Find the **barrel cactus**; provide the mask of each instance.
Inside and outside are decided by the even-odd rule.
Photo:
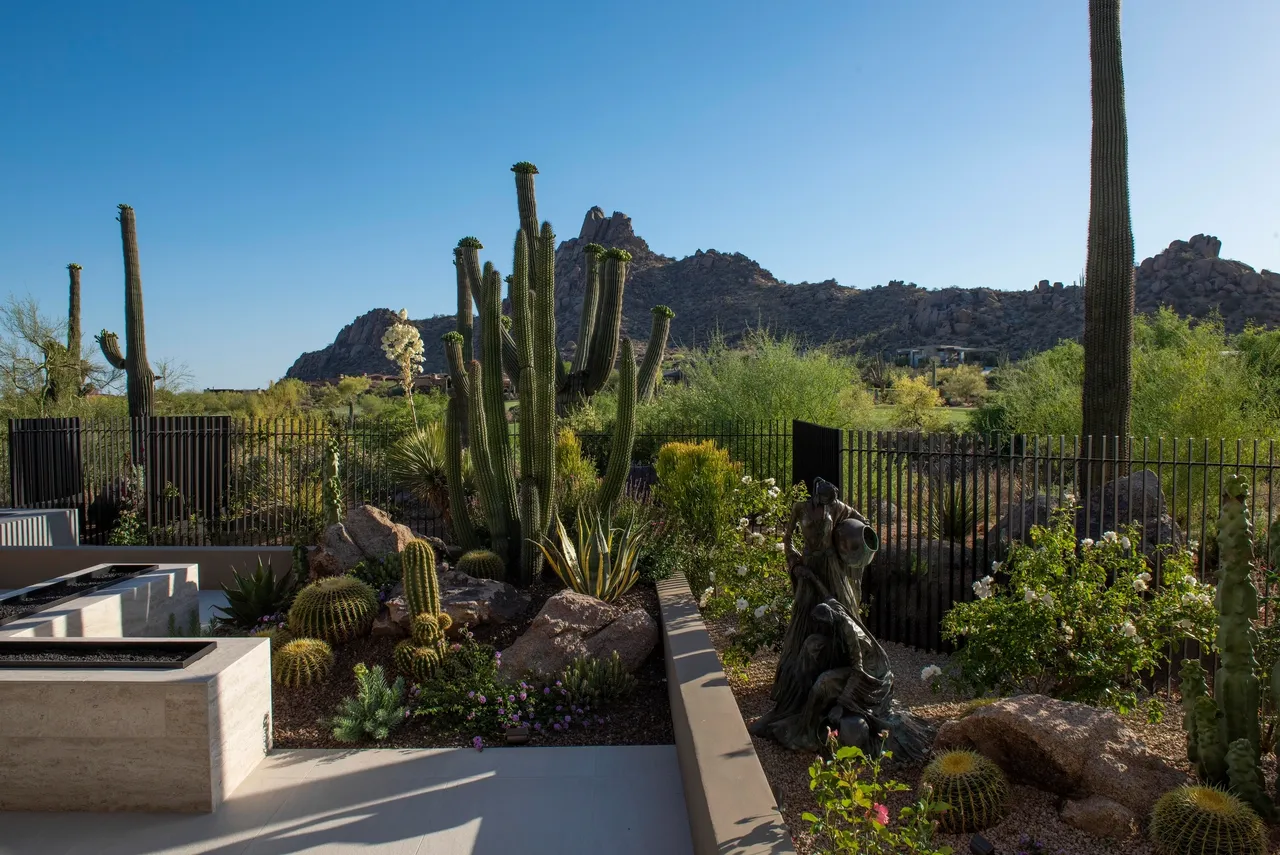
[[[398,670],[420,682],[429,678],[446,655],[445,633],[453,623],[451,617],[442,611],[434,553],[427,541],[415,540],[406,546],[400,556],[407,605],[412,616],[409,639],[400,643],[393,652],[393,658]]]
[[[338,576],[321,579],[308,585],[299,591],[288,614],[288,625],[291,631],[303,637],[318,638],[336,644],[348,642],[369,633],[378,610],[377,596],[372,587],[352,576]]]
[[[974,751],[955,750],[940,754],[925,769],[921,782],[933,788],[936,799],[950,806],[939,818],[940,828],[947,833],[972,832],[987,828],[999,822],[1004,815],[1010,788],[1003,772],[993,761]]]
[[[442,645],[420,645],[413,638],[399,643],[393,651],[393,661],[400,672],[411,677],[418,682],[424,682],[432,677],[444,658],[444,651]]]
[[[273,680],[289,689],[311,685],[327,677],[334,663],[334,655],[329,644],[319,639],[301,638],[286,643],[273,653],[271,659]]]
[[[1267,848],[1267,832],[1264,824],[1243,800],[1228,792],[1211,786],[1196,785],[1177,788],[1163,795],[1153,807],[1150,826],[1150,836],[1160,855],[1265,855]]]
[[[280,626],[273,626],[268,628],[256,631],[252,633],[252,637],[265,638],[269,639],[269,645],[272,652],[276,651],[293,639],[287,628]]]
[[[505,566],[503,560],[497,553],[483,549],[475,549],[466,553],[458,560],[456,570],[476,578],[499,580],[505,579]]]

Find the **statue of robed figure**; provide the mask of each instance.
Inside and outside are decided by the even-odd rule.
[[[750,726],[752,734],[769,737],[794,750],[819,751],[826,742],[827,728],[836,731],[842,744],[856,746],[873,757],[888,749],[897,760],[925,760],[932,742],[932,730],[893,699],[893,675],[885,650],[867,628],[861,613],[862,577],[879,546],[878,536],[862,515],[839,499],[837,487],[820,477],[815,480],[811,497],[795,503],[783,541],[794,594],[792,617],[786,633],[772,691],[775,707]],[[801,537],[803,552],[793,545],[797,529]]]

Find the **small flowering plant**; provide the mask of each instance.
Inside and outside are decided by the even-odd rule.
[[[785,561],[782,541],[793,504],[805,497],[804,485],[783,489],[772,478],[761,480],[742,476],[733,493],[735,516],[733,528],[721,538],[714,565],[705,575],[706,586],[702,588],[699,603],[708,618],[731,618],[734,624],[726,659],[728,663],[743,665],[761,650],[779,648],[790,618],[792,588]]]
[[[818,757],[810,768],[810,788],[817,802],[816,812],[802,813],[815,842],[815,852],[821,855],[898,855],[903,852],[924,855],[950,855],[954,851],[949,846],[933,847],[932,842],[937,826],[937,817],[949,806],[932,800],[932,794],[926,784],[914,805],[902,808],[896,821],[892,820],[886,802],[888,793],[907,791],[909,787],[894,780],[880,781],[881,760],[869,757],[857,747],[841,746],[834,731],[828,730],[829,757]],[[884,758],[891,758],[892,752],[885,751]]]
[[[951,680],[962,689],[981,694],[1029,691],[1129,712],[1138,706],[1139,675],[1150,673],[1165,662],[1171,645],[1186,638],[1212,640],[1216,624],[1212,587],[1196,581],[1190,553],[1168,550],[1162,554],[1162,582],[1157,586],[1146,558],[1131,547],[1136,533],[1107,533],[1098,541],[1076,541],[1072,514],[1060,511],[1048,527],[1032,527],[1029,544],[1013,543],[1006,561],[993,564],[992,574],[974,583],[975,600],[956,604],[943,618],[943,638],[958,644]],[[1161,706],[1150,703],[1147,714],[1158,718]],[[1007,574],[1008,582],[997,582],[995,576]]]

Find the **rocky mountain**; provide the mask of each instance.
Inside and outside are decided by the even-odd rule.
[[[702,250],[681,260],[655,253],[634,230],[629,216],[616,211],[609,217],[598,206],[588,211],[578,237],[562,241],[556,254],[558,339],[567,356],[573,350],[584,288],[583,247],[590,242],[626,249],[633,255],[624,296],[624,329],[642,347],[649,333],[651,307],[663,303],[675,310],[670,342],[674,346],[703,345],[717,328],[731,341],[762,323],[780,333],[791,332],[809,344],[837,343],[851,351],[891,353],[899,348],[941,344],[990,349],[1014,358],[1049,348],[1064,338],[1080,338],[1083,325],[1083,288],[1045,280],[1026,291],[950,288],[930,290],[898,281],[867,289],[843,287],[833,279],[815,283],[786,284],[744,254]],[[1197,234],[1188,241],[1178,240],[1137,267],[1136,310],[1147,313],[1167,304],[1181,315],[1204,318],[1217,309],[1230,332],[1239,332],[1249,321],[1268,326],[1280,326],[1280,274],[1219,257],[1221,242],[1215,237]],[[394,370],[381,353],[380,338],[395,317],[390,309],[374,309],[343,328],[329,347],[301,355],[286,375],[305,380],[331,380],[342,374],[388,373]],[[415,322],[426,344],[427,373],[447,370],[439,337],[454,326],[452,313]],[[492,256],[500,266],[510,260]]]

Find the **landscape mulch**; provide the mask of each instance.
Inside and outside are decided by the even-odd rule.
[[[1058,815],[1059,797],[1030,787],[1013,784],[1008,814],[1001,823],[981,833],[1001,854],[1022,852],[1021,839],[1026,834],[1039,841],[1048,855],[1155,855],[1145,836],[1114,842],[1100,840],[1062,822]],[[752,736],[754,746],[800,855],[812,855],[814,843],[801,816],[806,811],[816,812],[816,802],[809,788],[809,769],[816,756],[789,750],[770,740]],[[974,703],[946,691],[936,692],[919,678],[921,670],[932,664],[945,668],[948,657],[891,643],[884,643],[895,675],[895,696],[920,717],[936,727],[971,710]],[[1125,716],[1125,724],[1142,738],[1148,747],[1177,767],[1188,771],[1181,711],[1175,698],[1161,698],[1166,711],[1161,723],[1150,724],[1143,713]],[[772,707],[770,693],[778,659],[776,654],[765,653],[752,660],[746,671],[725,669],[745,722],[749,724]],[[886,761],[882,768],[882,780],[893,779],[912,787],[908,792],[893,794],[886,802],[895,820],[900,808],[912,802],[924,765]],[[731,620],[707,623],[717,650],[726,649]],[[936,844],[951,846],[956,853],[969,853],[970,835],[938,835]],[[1263,765],[1272,775],[1274,759],[1266,757]]]
[[[320,684],[295,690],[273,685],[274,747],[279,748],[392,748],[471,747],[474,734],[450,732],[433,726],[428,717],[412,716],[384,742],[352,745],[338,742],[320,721],[333,715],[342,698],[355,693],[354,666],[362,662],[369,666],[384,665],[390,682],[397,675],[391,653],[399,639],[369,637],[335,648],[335,664],[330,677]],[[665,745],[674,743],[662,641],[636,672],[637,688],[628,698],[601,712],[606,722],[568,731],[531,734],[530,746],[610,745]],[[531,605],[513,621],[503,625],[478,627],[475,632],[476,639],[500,650],[508,646],[524,632],[550,596],[563,588],[558,583],[543,581],[530,588]],[[616,603],[624,610],[643,608],[661,625],[657,592],[652,583],[640,582]],[[493,747],[504,747],[500,741]]]

